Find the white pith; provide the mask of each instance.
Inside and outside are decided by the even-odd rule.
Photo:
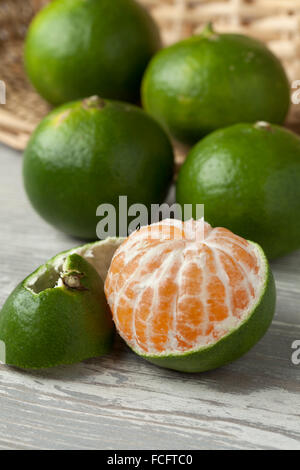
[[[130,341],[122,332],[117,312],[120,299],[124,300],[125,292],[134,275],[139,281],[133,306],[134,310],[145,289],[158,285],[160,280],[166,276],[171,265],[177,260],[181,265],[175,279],[178,290],[178,296],[184,297],[185,293],[180,291],[181,287],[181,278],[186,261],[186,256],[195,253],[201,243],[213,249],[217,273],[225,288],[226,294],[226,305],[230,314],[225,320],[214,322],[214,332],[220,332],[222,337],[236,329],[250,316],[264,291],[267,267],[263,253],[257,245],[249,242],[246,251],[254,255],[258,262],[259,272],[255,274],[248,269],[240,260],[239,269],[246,275],[241,284],[249,293],[250,283],[255,290],[255,296],[251,298],[248,308],[241,310],[239,317],[233,316],[230,295],[228,277],[220,262],[220,250],[232,257],[232,253],[227,248],[218,244],[213,238],[212,232],[216,230],[205,224],[206,230],[206,236],[194,243],[192,242],[192,229],[190,235],[191,240],[184,241],[176,240],[165,240],[163,244],[153,246],[143,255],[143,262],[121,287],[112,292],[107,298],[109,304],[114,314],[114,320],[122,336],[136,352],[145,355],[165,356],[170,354],[183,353],[177,348],[176,337],[179,333],[176,329],[176,323],[178,319],[178,313],[174,303],[173,320],[173,326],[169,331],[168,340],[163,352],[158,352],[151,340],[152,317],[157,313],[158,297],[158,289],[154,289],[151,312],[144,323],[148,341],[147,345],[152,354],[147,353],[140,347],[135,328],[135,313],[134,311],[132,329],[133,337]],[[124,252],[125,265],[131,262],[136,255],[137,244],[147,250],[147,236],[143,240],[131,237],[116,251],[114,258]],[[161,258],[165,247],[165,243],[172,243],[172,250],[161,264],[159,269],[147,275],[142,275],[143,266],[150,260]],[[210,335],[199,335],[191,348],[184,352],[191,352],[200,348],[210,346],[219,340]],[[193,259],[200,267],[205,267],[205,254],[203,253]],[[207,310],[206,297],[207,293],[205,288],[206,278],[202,285],[200,296]],[[165,223],[180,227],[181,221],[166,220]],[[203,269],[203,275],[206,276],[205,269]],[[231,244],[233,239],[228,238]]]
[[[75,248],[60,254],[41,267],[36,271],[27,279],[26,286],[32,293],[36,294],[37,292],[36,286],[42,276],[49,272],[49,268],[52,268],[56,279],[55,285],[51,286],[54,288],[64,285],[60,276],[64,269],[64,264],[67,257],[75,253],[81,256],[94,267],[104,282],[113,256],[116,250],[124,240],[123,238],[107,238],[106,240],[100,241]]]

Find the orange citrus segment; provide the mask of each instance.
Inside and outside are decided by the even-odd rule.
[[[202,220],[182,222],[177,220],[166,219],[159,223],[144,227],[130,235],[117,250],[113,258],[105,283],[105,292],[119,333],[133,349],[142,353],[154,354],[184,352],[213,344],[246,319],[262,291],[265,268],[258,253],[256,246],[223,228],[213,228]]]

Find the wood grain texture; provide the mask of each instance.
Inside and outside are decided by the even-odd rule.
[[[147,363],[130,352],[121,340],[117,340],[113,354],[104,358],[90,360],[80,364],[38,372],[24,371],[0,365],[0,449],[227,449],[300,449],[300,367],[291,363],[292,342],[300,337],[300,251],[272,263],[278,289],[278,305],[275,321],[267,334],[253,350],[236,362],[223,368],[203,374],[187,375],[161,369]],[[0,306],[17,283],[35,268],[57,252],[78,245],[78,241],[56,231],[41,220],[30,207],[22,188],[21,173],[21,156],[16,152],[0,146]]]

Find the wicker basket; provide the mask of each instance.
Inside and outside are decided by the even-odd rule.
[[[282,59],[291,80],[300,79],[300,0],[140,0],[152,13],[160,26],[165,44],[169,44],[189,35],[199,32],[205,23],[212,20],[217,31],[226,32],[230,31],[239,32],[254,36],[265,41],[274,52]],[[6,106],[0,105],[0,141],[10,146],[20,150],[24,148],[32,131],[41,118],[47,113],[49,107],[34,91],[25,77],[22,64],[22,45],[27,26],[34,14],[45,4],[48,0],[0,0],[0,62],[1,66],[0,79],[6,83]],[[300,133],[300,105],[293,105],[288,120],[287,125]]]

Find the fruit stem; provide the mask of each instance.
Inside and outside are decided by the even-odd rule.
[[[205,37],[209,38],[213,36],[216,36],[216,34],[213,28],[213,24],[212,22],[208,22],[204,27],[201,33],[202,36]]]
[[[263,121],[259,121],[254,124],[254,126],[255,128],[260,129],[264,129],[268,131],[272,131],[272,127],[270,123]]]
[[[86,98],[83,100],[82,101],[82,106],[86,109],[103,109],[105,106],[105,100],[104,100],[96,95],[95,95],[88,98]]]
[[[88,290],[88,289],[81,285],[81,278],[85,276],[84,275],[83,273],[76,272],[72,271],[74,272],[63,273],[61,276],[63,283],[67,288],[75,290]]]

